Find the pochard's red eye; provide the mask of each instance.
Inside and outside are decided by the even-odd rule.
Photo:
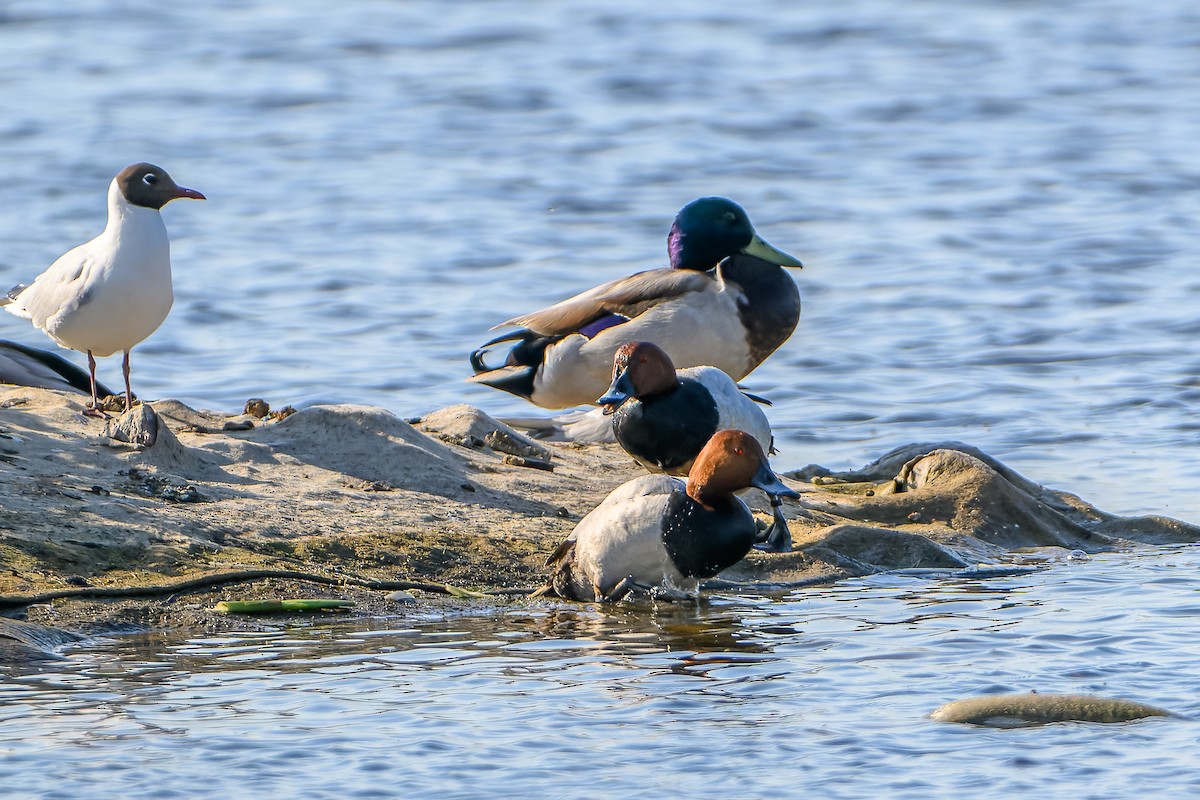
[[[744,450],[739,447],[734,450],[735,454],[739,456],[744,455]]]
[[[648,359],[646,355],[642,355],[640,358],[640,363],[647,363]]]

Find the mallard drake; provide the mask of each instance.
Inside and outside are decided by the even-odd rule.
[[[669,357],[660,347],[648,342],[628,342],[619,347],[614,357],[612,382],[607,392],[596,401],[611,415],[615,438],[625,451],[650,471],[676,475],[686,475],[703,447],[718,430],[742,429],[753,437],[765,453],[773,453],[773,438],[769,422],[760,404],[742,392],[730,377],[714,367],[704,366],[676,370]],[[760,537],[759,549],[775,552],[790,552],[791,536],[778,496],[772,495],[773,523]]]
[[[695,594],[701,578],[711,577],[743,558],[755,542],[758,528],[750,511],[733,493],[751,486],[782,496],[798,496],[770,470],[765,453],[752,435],[740,430],[724,430],[714,435],[697,457],[685,481],[667,475],[646,475],[623,483],[582,520],[546,562],[554,568],[548,583],[538,594],[588,601],[617,601],[633,590],[647,591],[662,587]]]
[[[739,381],[792,335],[800,315],[800,297],[795,283],[780,267],[801,267],[800,261],[768,244],[756,233],[744,209],[724,197],[704,197],[687,204],[676,216],[667,238],[671,267],[642,272],[601,285],[540,311],[516,317],[495,327],[519,326],[518,330],[493,338],[469,356],[475,375],[471,380],[521,396],[544,408],[563,408],[593,403],[608,383],[613,354],[622,343],[632,340],[651,341],[663,348],[679,367],[712,365]],[[515,342],[501,367],[492,368],[483,360],[488,348],[503,342]]]
[[[159,211],[167,203],[176,198],[206,199],[200,192],[179,186],[162,168],[145,162],[127,166],[110,183],[107,196],[108,222],[101,235],[68,251],[29,284],[15,286],[0,302],[9,311],[29,320],[63,347],[87,353],[93,402],[85,413],[102,415],[95,377],[95,359],[122,351],[127,407],[134,403],[129,378],[129,350],[156,330],[165,319],[173,303],[173,294],[168,235]]]

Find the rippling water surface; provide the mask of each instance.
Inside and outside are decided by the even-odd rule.
[[[926,714],[945,701],[971,695],[1028,690],[1095,693],[1142,700],[1190,717],[1196,716],[1194,619],[1200,612],[1200,559],[1193,548],[1139,556],[1109,555],[1016,578],[953,582],[889,575],[778,595],[715,595],[699,606],[601,609],[527,603],[398,621],[282,623],[266,631],[193,637],[127,636],[72,647],[64,660],[29,673],[0,669],[0,784],[11,797],[296,797],[315,798],[638,797],[663,792],[686,797],[946,798],[1034,796],[1052,798],[1182,797],[1198,791],[1195,719],[1158,718],[1117,725],[1070,723],[1009,731],[931,722]]]
[[[766,3],[590,1],[276,3],[12,2],[0,8],[0,282],[26,279],[102,227],[104,187],[123,164],[152,159],[211,199],[164,210],[174,240],[177,304],[168,321],[134,356],[135,389],[228,411],[255,395],[275,403],[366,402],[409,415],[465,400],[498,415],[529,411],[519,400],[466,383],[468,354],[498,321],[631,271],[665,263],[665,232],[676,209],[699,194],[726,194],[745,204],[765,238],[802,258],[805,311],[796,335],[747,382],[772,399],[782,467],[859,465],[906,441],[956,439],[979,445],[1030,476],[1124,514],[1159,512],[1200,521],[1194,407],[1199,400],[1200,40],[1200,7],[1190,0]],[[956,585],[889,577],[781,597],[720,596],[698,608],[602,612],[523,606],[414,625],[313,625],[205,640],[124,638],[74,649],[60,666],[0,683],[4,791],[79,798],[106,784],[128,797],[429,795],[636,796],[665,781],[690,796],[786,796],[818,784],[823,798],[1003,796],[1057,787],[1060,796],[1109,797],[1194,781],[1195,728],[1178,720],[996,732],[935,725],[922,716],[947,698],[1028,687],[1123,694],[1194,713],[1195,554],[1185,551],[1059,567],[1029,578]],[[46,346],[49,342],[16,318],[0,320],[0,336]]]

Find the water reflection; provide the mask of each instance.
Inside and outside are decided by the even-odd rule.
[[[947,700],[978,694],[1029,690],[1101,693],[1140,699],[1189,716],[1197,714],[1190,627],[1179,623],[1196,604],[1200,548],[1182,548],[1109,555],[1020,575],[978,581],[885,574],[829,586],[758,594],[714,593],[700,603],[597,606],[514,601],[496,606],[466,606],[400,619],[286,619],[265,630],[194,636],[157,633],[122,635],[67,647],[64,662],[0,669],[0,782],[19,796],[37,796],[51,782],[63,796],[82,793],[100,775],[127,796],[245,795],[378,796],[379,785],[402,786],[414,795],[493,796],[497,780],[516,793],[636,792],[638,786],[670,784],[698,796],[785,796],[800,781],[822,786],[825,796],[958,797],[979,789],[982,774],[991,793],[1007,797],[1034,779],[1044,791],[1106,773],[1116,788],[1191,780],[1190,727],[1178,721],[1152,721],[1098,731],[1084,726],[1022,732],[980,732],[932,723],[924,715]]]

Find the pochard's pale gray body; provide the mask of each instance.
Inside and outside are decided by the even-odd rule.
[[[596,508],[586,515],[546,562],[554,568],[547,586],[538,593],[585,601],[617,601],[633,590],[674,589],[694,594],[701,578],[710,577],[741,559],[752,547],[759,533],[752,513],[733,493],[752,486],[768,492],[793,497],[798,496],[769,469],[766,455],[752,436],[738,429],[716,432],[697,457],[686,481],[665,475],[647,475],[628,481],[611,492]]]
[[[679,377],[696,381],[709,391],[716,406],[719,416],[717,430],[740,429],[752,435],[766,453],[773,452],[773,434],[767,417],[761,406],[744,393],[726,373],[709,365],[678,370]],[[687,471],[675,470],[671,474],[685,475]]]
[[[574,566],[569,579],[572,585],[571,597],[600,599],[627,577],[640,586],[667,587],[694,594],[698,587],[698,578],[684,575],[670,557],[663,539],[663,524],[672,496],[685,492],[685,481],[665,475],[646,475],[626,482],[609,494],[604,501],[581,520],[569,538],[573,545]]]

